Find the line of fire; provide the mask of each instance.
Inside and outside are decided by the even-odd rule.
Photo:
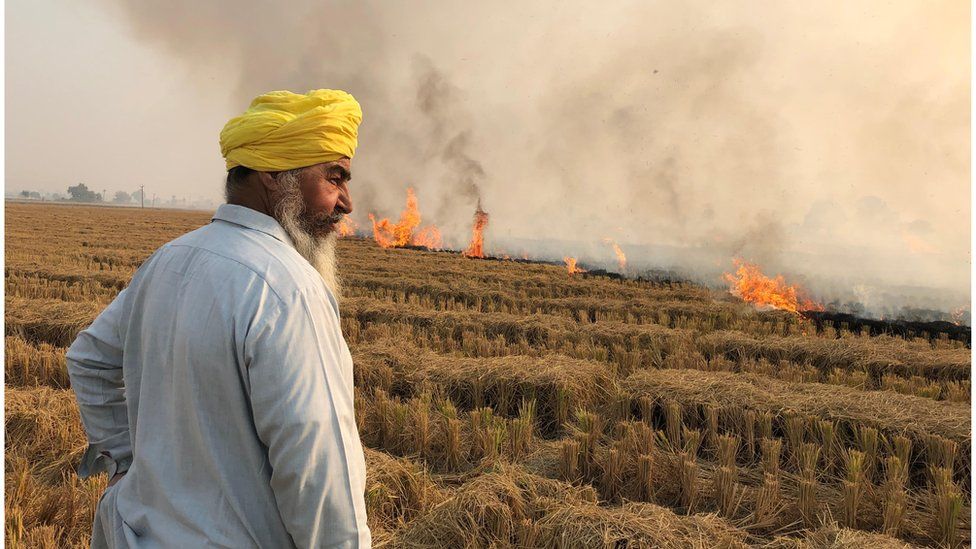
[[[872,334],[945,334],[951,338],[971,342],[971,328],[963,323],[968,312],[964,306],[952,312],[951,321],[910,321],[899,319],[871,319],[829,310],[800,285],[788,283],[782,275],[767,276],[758,264],[736,257],[731,259],[733,270],[723,274],[722,279],[728,286],[728,293],[762,310],[779,310],[813,320],[820,331],[826,323],[843,323],[856,330],[867,330]],[[473,218],[470,242],[464,250],[452,250],[444,247],[440,229],[434,224],[421,227],[422,218],[415,190],[408,186],[405,206],[396,222],[370,213],[368,217],[372,225],[371,237],[382,248],[410,248],[461,254],[465,258],[556,264],[560,262],[529,258],[527,252],[522,252],[520,258],[512,258],[507,252],[486,252],[485,233],[489,223],[489,213],[484,210],[479,199]],[[601,269],[590,270],[583,267],[577,257],[564,256],[562,262],[569,276],[608,276],[614,278],[641,278],[628,270],[627,256],[621,246],[613,239],[606,237],[600,241],[610,247],[617,260],[619,272],[611,272]],[[350,218],[345,217],[338,226],[339,237],[370,236],[370,232],[362,231]]]

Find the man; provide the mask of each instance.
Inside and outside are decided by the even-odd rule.
[[[97,509],[91,547],[368,547],[371,542],[364,509],[365,462],[354,419],[352,360],[340,331],[335,264],[336,223],[353,210],[347,186],[362,115],[358,102],[344,91],[316,90],[304,95],[276,91],[256,98],[244,114],[229,121],[219,136],[227,168],[227,203],[219,207],[210,224],[162,246],[137,271],[130,284],[75,341],[67,353],[68,370],[90,444],[78,471],[82,477],[108,471],[111,481]]]

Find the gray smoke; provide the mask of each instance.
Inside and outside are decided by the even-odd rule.
[[[465,111],[460,91],[448,81],[445,75],[434,66],[429,58],[419,55],[415,60],[416,105],[426,124],[425,131],[427,153],[424,158],[426,164],[441,162],[446,169],[440,180],[440,188],[453,190],[465,204],[473,202],[479,203],[481,198],[480,185],[486,175],[483,167],[473,156],[470,151],[472,139],[471,135],[474,124]],[[454,199],[441,202],[434,219],[452,218],[458,202]]]
[[[597,9],[587,2],[476,4],[471,3],[299,0],[276,6],[254,0],[205,2],[148,0],[103,0],[103,8],[122,19],[135,39],[181,61],[191,74],[192,94],[226,104],[221,120],[239,113],[255,95],[274,89],[342,88],[356,95],[366,112],[354,165],[354,220],[367,227],[367,212],[395,218],[403,207],[406,186],[415,186],[425,224],[437,223],[450,247],[464,249],[477,201],[492,215],[485,243],[490,252],[555,257],[573,254],[592,267],[616,265],[605,236],[619,242],[634,269],[669,269],[715,285],[737,255],[760,263],[767,272],[803,282],[825,301],[856,301],[875,313],[901,306],[953,308],[968,304],[970,271],[969,4],[963,0],[852,3],[684,2],[677,3],[615,2]],[[220,124],[199,124],[180,119],[182,133],[216,138]],[[216,154],[213,147],[198,151],[202,157]]]

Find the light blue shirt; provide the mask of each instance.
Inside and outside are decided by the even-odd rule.
[[[364,455],[355,423],[352,360],[341,333],[337,302],[312,266],[296,251],[286,233],[273,218],[243,206],[220,205],[211,223],[162,246],[137,271],[130,284],[75,341],[67,353],[68,369],[90,445],[78,470],[82,478],[100,472],[129,471],[99,501],[91,547],[370,547],[370,533],[366,524]]]

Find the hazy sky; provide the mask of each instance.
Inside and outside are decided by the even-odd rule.
[[[365,114],[354,168],[355,218],[363,225],[368,211],[394,217],[402,207],[407,184],[416,187],[425,223],[438,223],[448,244],[463,248],[478,198],[491,215],[487,245],[509,238],[553,238],[592,243],[577,250],[546,250],[613,262],[603,236],[627,243],[707,250],[711,268],[722,270],[735,255],[806,278],[823,289],[863,283],[935,287],[968,297],[970,251],[970,6],[965,0],[879,2],[615,2],[599,9],[582,0],[527,7],[521,3],[376,2],[290,2],[280,11],[258,1],[222,2],[97,0],[89,2],[17,0],[6,3],[6,186],[63,192],[79,180],[99,191],[132,190],[145,183],[149,194],[220,198],[223,168],[216,137],[226,120],[242,111],[253,96],[274,89],[343,88],[360,98]],[[637,258],[649,265],[703,268],[676,254]]]

